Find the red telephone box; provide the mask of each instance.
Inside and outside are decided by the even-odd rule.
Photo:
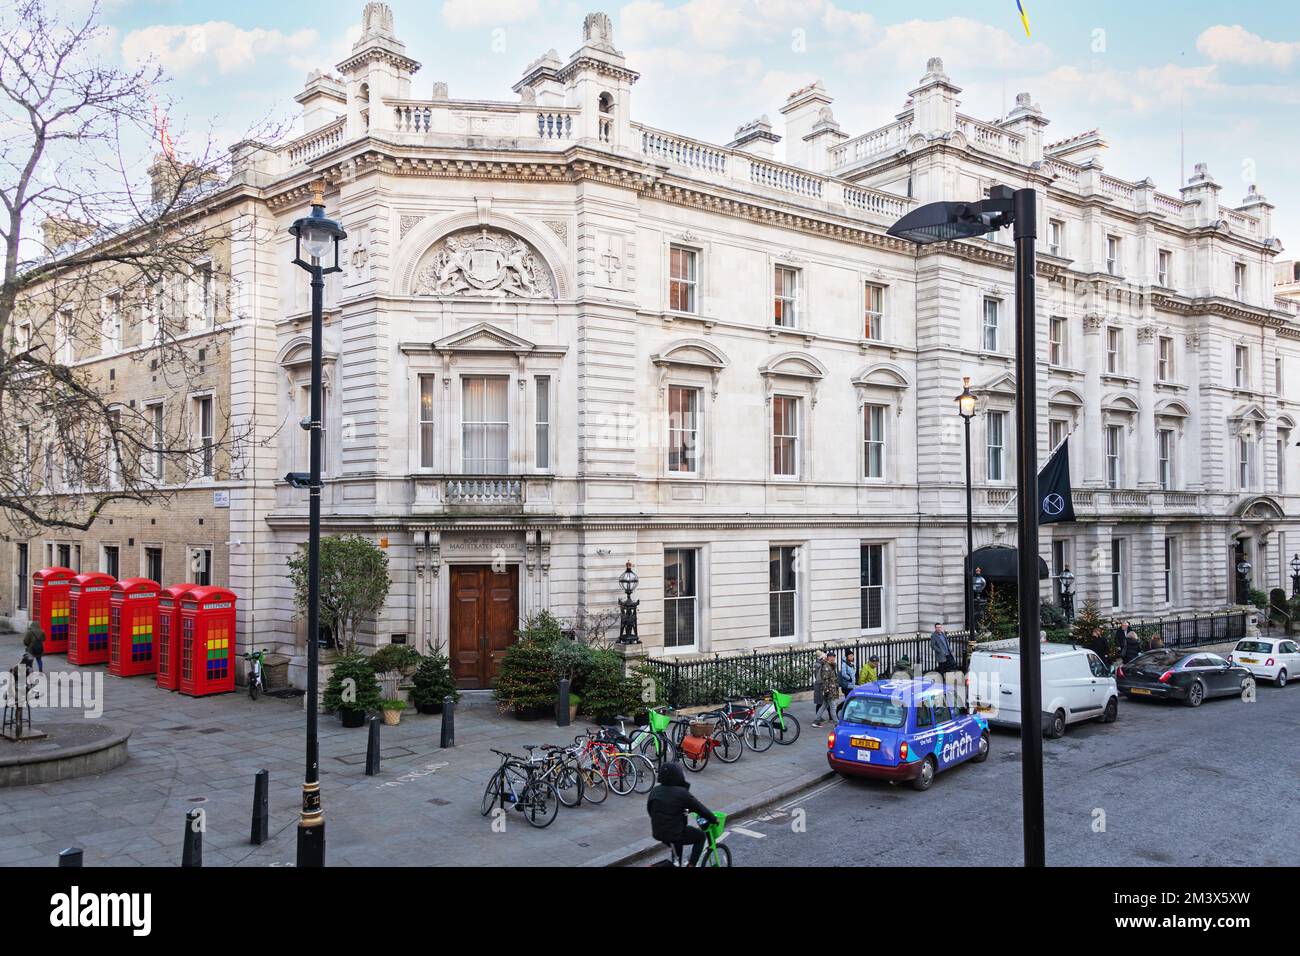
[[[44,654],[65,653],[68,649],[70,613],[70,589],[72,580],[76,577],[76,572],[62,567],[54,567],[36,571],[33,575],[32,620],[38,624],[45,635]]]
[[[158,603],[158,627],[155,651],[157,662],[157,687],[174,691],[178,689],[180,668],[181,599],[193,589],[193,585],[183,584],[160,589]]]
[[[181,598],[181,625],[179,689],[182,694],[195,697],[232,692],[235,688],[235,669],[234,664],[236,595],[227,589],[214,587],[196,587]]]
[[[111,603],[109,673],[120,678],[155,673],[157,669],[156,648],[159,612],[159,583],[146,579],[127,579],[116,583],[112,588]]]
[[[109,626],[111,593],[115,580],[111,575],[93,572],[76,576],[72,581],[70,592],[71,613],[69,639],[67,650],[69,662],[78,665],[94,664],[107,662],[109,654]]]

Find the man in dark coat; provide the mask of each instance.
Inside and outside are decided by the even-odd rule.
[[[45,637],[43,630],[37,623],[31,622],[24,637],[24,645],[35,663],[38,671],[43,672],[43,660]]]
[[[689,812],[716,822],[716,816],[692,795],[680,763],[674,761],[663,766],[658,773],[658,783],[647,796],[647,812],[651,818],[652,836],[657,840],[677,847],[692,846],[688,866],[696,866],[706,844],[706,835],[699,828],[689,825],[685,816]]]
[[[1110,645],[1103,632],[1099,629],[1094,635],[1089,645],[1090,649],[1106,664],[1110,664]]]
[[[1131,627],[1128,621],[1124,621],[1116,631],[1115,638],[1120,651],[1121,659],[1124,663],[1130,662],[1142,653],[1141,642]]]

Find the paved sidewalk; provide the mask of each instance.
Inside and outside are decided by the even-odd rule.
[[[296,826],[304,759],[304,715],[300,702],[265,697],[254,703],[244,693],[196,700],[158,689],[150,678],[123,680],[104,675],[104,722],[133,730],[128,763],[106,774],[32,787],[0,789],[0,865],[53,865],[61,848],[82,846],[86,865],[179,865],[187,811],[200,805],[207,813],[204,865],[291,865],[295,857]],[[322,714],[320,726],[322,794],[327,827],[327,862],[332,865],[598,865],[616,862],[649,845],[644,795],[611,796],[603,805],[561,810],[547,830],[532,829],[519,815],[508,815],[505,832],[497,833],[479,811],[482,792],[498,761],[490,748],[521,752],[523,744],[566,743],[586,725],[557,729],[551,721],[528,723],[501,717],[490,704],[458,707],[456,749],[439,750],[440,717],[406,715],[398,727],[383,727],[383,774],[364,777],[367,731],[342,728],[336,718]],[[778,800],[825,777],[824,734],[811,726],[812,704],[797,701],[794,710],[805,730],[797,744],[746,755],[730,767],[714,759],[702,773],[689,775],[693,790],[710,807],[731,813]],[[248,844],[254,775],[261,768],[270,773],[271,840],[258,848]],[[0,635],[0,663],[17,659],[22,649],[17,635]],[[103,671],[103,667],[75,668],[61,656],[45,658],[46,671]],[[43,711],[35,714],[36,726],[44,719],[82,719],[72,711]]]

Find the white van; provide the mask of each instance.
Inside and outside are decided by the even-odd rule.
[[[1108,668],[1093,651],[1073,645],[1047,643],[1041,649],[1042,717],[1045,735],[1054,739],[1063,736],[1067,724],[1097,718],[1106,724],[1118,717],[1118,689]],[[971,711],[985,717],[992,725],[1019,727],[1021,720],[1020,682],[1020,651],[1016,641],[1001,641],[982,645],[972,654],[967,677],[967,695]]]

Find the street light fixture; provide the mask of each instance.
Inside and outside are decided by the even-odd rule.
[[[977,398],[970,388],[971,380],[968,376],[963,379],[963,391],[955,400],[958,406],[959,414],[964,421],[965,441],[966,538],[967,550],[964,565],[965,576],[969,579],[973,557],[973,532],[971,454],[971,423],[976,411]],[[971,588],[968,586],[963,589],[965,593],[965,623],[968,640],[974,639],[974,627]]]
[[[986,591],[987,587],[987,581],[982,574],[982,569],[976,567],[971,582],[971,594],[974,605],[970,637],[973,639],[980,623],[987,603]]]
[[[633,569],[632,561],[627,561],[626,569],[620,576],[618,580],[625,593],[625,597],[619,600],[621,615],[620,634],[618,640],[620,644],[635,644],[640,643],[638,635],[637,610],[640,600],[633,600],[633,594],[639,582],[639,578]]]
[[[990,188],[987,199],[972,203],[946,202],[930,203],[908,213],[888,230],[889,235],[922,244],[980,237],[1007,226],[1014,226],[1017,339],[1015,374],[1016,381],[1018,553],[1018,572],[1021,714],[1041,714],[1040,601],[1038,570],[1038,524],[1040,504],[1037,479],[1035,247],[1037,224],[1037,197],[1034,188],[1014,189],[1001,185]],[[1038,719],[1021,720],[1023,818],[1025,866],[1045,866],[1042,728]]]
[[[1061,609],[1065,613],[1067,621],[1074,622],[1074,591],[1075,575],[1067,565],[1058,578],[1061,588]]]
[[[1238,577],[1237,604],[1246,605],[1250,603],[1250,576],[1253,566],[1248,560],[1242,559],[1235,565]]]
[[[1290,563],[1290,567],[1292,571],[1292,598],[1300,598],[1300,553],[1296,553]]]
[[[297,837],[297,866],[302,867],[322,867],[325,861],[325,830],[319,782],[318,700],[321,468],[322,446],[322,377],[324,276],[342,271],[340,263],[340,242],[347,236],[340,224],[325,217],[324,182],[312,183],[311,214],[294,222],[288,231],[295,239],[295,256],[292,262],[311,274],[311,372],[310,417],[301,424],[310,434],[310,474],[291,473],[285,477],[294,488],[309,488],[308,597],[306,767]]]

